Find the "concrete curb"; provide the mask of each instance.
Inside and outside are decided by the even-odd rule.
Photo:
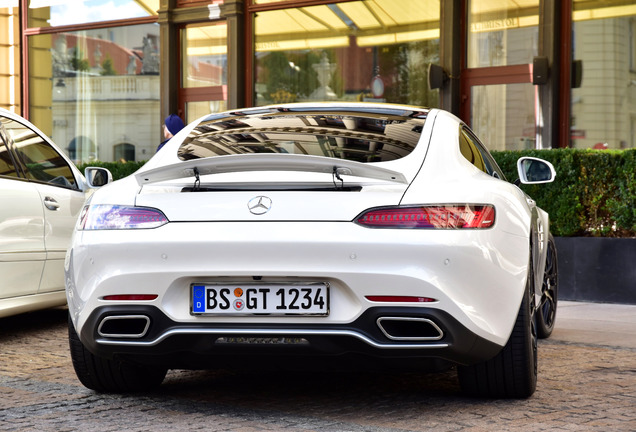
[[[552,335],[548,340],[556,342],[576,343],[636,349],[636,305],[629,305],[564,301],[559,301],[557,309],[556,325]]]

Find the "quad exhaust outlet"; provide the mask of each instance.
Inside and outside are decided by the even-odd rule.
[[[143,315],[114,315],[103,318],[98,327],[98,333],[101,337],[108,338],[141,338],[146,335],[150,325],[150,317]]]
[[[379,317],[376,322],[378,326],[385,336],[390,339],[396,341],[437,341],[443,338],[444,334],[442,330],[431,320],[426,318],[412,317]]]

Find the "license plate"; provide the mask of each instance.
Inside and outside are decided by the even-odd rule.
[[[302,284],[191,284],[191,314],[239,315],[262,314],[273,315],[329,315],[329,288],[327,283],[310,283]]]

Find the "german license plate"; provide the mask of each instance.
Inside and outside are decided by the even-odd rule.
[[[327,283],[309,283],[305,284],[191,284],[191,314],[240,315],[250,314],[287,315],[329,315],[329,288]]]

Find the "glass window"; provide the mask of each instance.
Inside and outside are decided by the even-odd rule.
[[[459,147],[460,145],[460,151],[463,157],[480,170],[487,173],[486,165],[483,158],[481,154],[476,147],[471,139],[462,131],[460,134]]]
[[[225,22],[212,25],[191,25],[182,30],[181,40],[182,44],[182,88],[219,86],[227,84],[227,26]]]
[[[514,2],[504,2],[488,0],[469,0],[467,66],[471,68],[501,66],[532,63],[533,57],[538,55],[539,0],[518,0]]]
[[[8,151],[3,141],[0,140],[0,176],[18,177],[18,174],[12,160],[11,156]]]
[[[271,153],[301,154],[337,158],[360,162],[382,162],[398,159],[409,154],[418,143],[426,116],[426,112],[417,112],[385,109],[375,110],[357,110],[339,109],[337,114],[328,110],[312,109],[284,112],[266,109],[255,112],[239,113],[234,116],[215,117],[201,122],[183,143],[179,150],[179,157],[184,160],[234,154]]]
[[[460,132],[460,151],[465,158],[478,168],[488,174],[494,177],[505,180],[505,176],[496,163],[494,159],[473,133],[467,128],[467,127],[463,127]]]
[[[255,35],[255,87],[254,102],[257,106],[272,103],[339,100],[391,102],[433,107],[439,106],[439,91],[427,89],[427,64],[439,62],[439,31],[440,11],[439,0],[365,0],[258,12],[254,17]]]
[[[69,25],[106,21],[155,16],[159,8],[159,0],[75,0],[71,1],[49,0],[30,0],[28,11],[28,27],[43,27]]]
[[[573,58],[582,61],[583,71],[581,86],[571,90],[571,136],[570,145],[576,148],[619,149],[632,148],[636,146],[634,119],[636,115],[636,69],[634,59],[636,55],[636,3],[612,0],[602,2],[590,2],[575,0],[573,4]]]
[[[181,81],[180,98],[185,108],[186,124],[204,115],[225,110],[227,105],[227,25],[225,21],[212,24],[196,24],[186,26],[181,32]]]
[[[212,113],[225,111],[227,107],[226,101],[194,101],[192,102],[186,102],[185,106],[186,116],[186,124],[190,123],[203,116]]]
[[[126,162],[127,161],[135,161],[135,148],[133,144],[121,143],[123,144],[118,144],[114,146],[114,161]]]
[[[19,176],[17,172],[13,158],[7,147],[5,143],[8,139],[4,132],[3,125],[4,123],[8,123],[10,120],[0,116],[0,176],[17,177]]]
[[[102,161],[113,161],[115,145],[123,143],[132,144],[136,152],[134,160],[148,160],[154,153],[161,140],[159,57],[159,26],[155,24],[138,25],[79,31],[30,36],[28,40],[29,64],[29,94],[30,120],[49,136],[77,163],[98,159]]]
[[[17,122],[9,120],[5,124],[5,129],[13,141],[18,156],[26,170],[27,178],[52,184],[68,187],[75,187],[76,182],[72,171],[65,159],[40,136],[36,132]]]
[[[488,150],[518,150],[535,148],[536,136],[535,121],[535,112],[536,88],[529,82],[528,84],[508,84],[471,87],[471,128],[482,140],[487,146]]]

